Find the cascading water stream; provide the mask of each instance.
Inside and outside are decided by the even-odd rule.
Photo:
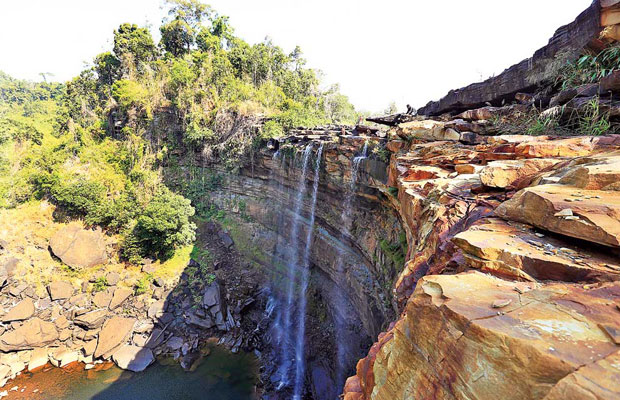
[[[344,322],[342,317],[345,313],[345,302],[340,293],[336,293],[334,297],[335,313],[336,342],[337,350],[337,359],[336,384],[341,388],[344,384],[346,370],[345,365],[345,356],[348,352],[348,348],[346,340],[344,336]],[[343,230],[341,236],[343,240],[349,235],[352,227],[352,221],[351,217],[352,207],[352,202],[355,195],[360,163],[368,157],[368,142],[365,142],[362,150],[361,155],[354,157],[352,161],[350,186],[345,198],[344,207],[341,216]],[[338,255],[337,270],[340,275],[344,275],[344,249],[340,248]]]
[[[289,381],[289,372],[291,364],[291,347],[292,335],[291,316],[295,292],[296,274],[298,259],[298,249],[294,244],[291,248],[287,269],[288,279],[282,324],[282,329],[281,352],[279,373],[280,381],[278,389],[288,385]],[[290,239],[292,242],[296,241],[299,231],[299,225],[303,203],[306,192],[306,177],[310,156],[312,152],[312,144],[309,144],[305,149],[302,167],[302,171],[299,179],[294,206],[294,211],[290,234]]]
[[[316,160],[311,204],[309,220],[301,266],[301,273],[299,289],[300,293],[296,339],[295,354],[296,370],[294,392],[293,400],[300,400],[303,392],[303,388],[305,371],[305,359],[304,355],[305,345],[305,325],[306,313],[308,280],[310,271],[310,257],[314,227],[316,206],[320,175],[320,168],[323,149],[323,144],[321,144],[318,150]]]

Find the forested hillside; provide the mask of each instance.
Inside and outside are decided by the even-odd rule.
[[[193,208],[189,200],[169,190],[162,182],[162,168],[174,160],[174,155],[196,152],[209,162],[235,169],[255,143],[263,139],[281,134],[291,127],[355,121],[356,112],[337,87],[321,90],[318,71],[307,68],[299,47],[288,53],[268,40],[252,45],[235,35],[228,18],[196,0],[171,0],[166,3],[170,15],[162,22],[160,43],[155,43],[149,30],[130,23],[123,24],[113,32],[113,48],[95,58],[90,66],[68,83],[36,83],[21,81],[0,73],[0,201],[2,207],[15,207],[22,203],[44,199],[57,206],[56,219],[82,219],[90,226],[98,225],[122,238],[121,253],[128,262],[136,262],[145,257],[169,257],[177,247],[194,240]]]

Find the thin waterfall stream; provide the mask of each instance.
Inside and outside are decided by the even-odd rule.
[[[349,350],[344,332],[345,328],[342,315],[345,313],[345,302],[340,293],[334,293],[333,302],[336,310],[335,315],[336,341],[337,352],[336,375],[336,383],[339,385],[344,385],[346,368],[345,363],[345,356]],[[351,169],[351,178],[349,188],[346,195],[343,210],[341,216],[343,230],[341,236],[344,241],[349,234],[352,228],[353,222],[351,218],[352,208],[352,202],[355,195],[357,185],[360,163],[368,157],[368,142],[365,141],[361,154],[353,157]],[[340,248],[338,256],[337,269],[343,280],[345,275],[344,266],[344,249]]]
[[[282,246],[282,250],[276,248],[276,253],[284,258],[286,266],[285,281],[285,292],[279,297],[273,292],[266,311],[270,316],[275,310],[276,314],[273,325],[274,337],[276,346],[279,350],[279,365],[277,371],[277,389],[281,390],[288,387],[293,388],[293,398],[299,400],[303,397],[305,370],[305,334],[307,301],[306,292],[308,287],[310,271],[310,257],[312,246],[316,205],[319,185],[323,143],[319,147],[316,154],[316,160],[313,166],[310,160],[315,146],[311,142],[304,150],[300,176],[296,188],[292,205],[293,211],[290,228],[287,232],[284,225],[280,231],[289,235],[289,244],[278,242],[277,247]],[[308,211],[307,230],[303,240],[297,243],[298,238],[302,232],[304,202],[308,194],[308,181],[310,170],[314,167],[313,183]],[[279,155],[274,155],[274,161],[276,161]]]
[[[292,323],[291,319],[293,304],[295,296],[295,287],[297,271],[298,257],[298,250],[297,246],[291,246],[287,269],[288,280],[282,325],[282,329],[281,352],[279,374],[280,378],[279,389],[283,387],[288,386],[292,355],[291,354],[292,348],[291,343],[292,339]],[[294,211],[290,234],[290,240],[295,241],[298,236],[301,213],[303,206],[303,200],[307,191],[306,178],[310,156],[312,152],[312,143],[305,148],[302,166],[302,171],[298,182],[297,191],[294,204]]]
[[[297,400],[301,399],[303,388],[305,369],[305,359],[304,355],[305,343],[305,327],[306,313],[308,280],[310,271],[310,255],[314,228],[316,205],[320,176],[320,167],[323,149],[323,144],[321,144],[318,150],[315,165],[315,170],[313,184],[313,188],[309,220],[303,256],[302,258],[300,282],[299,289],[300,293],[296,345],[295,349],[296,355],[296,374],[293,399]]]

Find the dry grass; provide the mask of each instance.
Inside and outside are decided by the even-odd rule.
[[[0,238],[8,243],[8,254],[0,255],[0,264],[13,256],[19,260],[15,275],[21,281],[33,286],[41,297],[45,295],[46,287],[50,282],[60,280],[72,282],[75,287],[79,287],[82,283],[98,273],[116,272],[120,274],[122,281],[121,286],[133,287],[144,275],[139,266],[129,266],[119,261],[117,249],[117,236],[106,236],[109,259],[108,264],[79,270],[73,270],[51,255],[48,249],[49,241],[53,234],[67,224],[54,221],[53,216],[54,206],[46,202],[37,201],[24,204],[14,209],[0,209]],[[189,261],[191,245],[178,251],[174,257],[161,264],[154,276],[163,278],[168,285],[176,282]],[[81,221],[73,221],[72,224],[82,224]]]

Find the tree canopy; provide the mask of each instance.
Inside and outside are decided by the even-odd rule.
[[[130,23],[121,24],[113,33],[113,48],[94,57],[92,65],[66,84],[25,82],[0,74],[0,206],[11,207],[33,199],[47,199],[56,204],[62,218],[82,218],[87,224],[100,226],[123,237],[123,252],[128,260],[136,261],[141,257],[166,257],[176,248],[194,239],[193,206],[181,195],[170,191],[164,184],[162,171],[182,159],[191,164],[197,156],[205,163],[217,164],[233,169],[241,165],[255,143],[294,127],[355,121],[357,113],[336,85],[322,90],[317,71],[307,68],[300,47],[287,52],[268,39],[253,45],[236,36],[228,18],[197,0],[167,0],[168,15],[161,24],[161,43],[154,43],[150,30]]]

